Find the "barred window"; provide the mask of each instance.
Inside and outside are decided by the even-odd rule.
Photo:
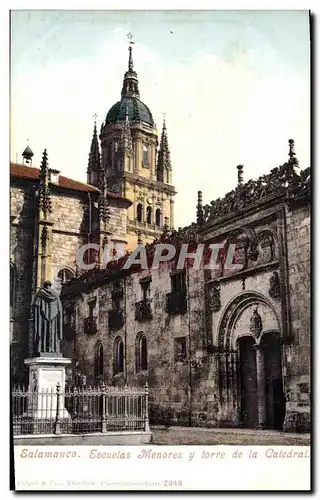
[[[115,374],[122,373],[124,370],[124,346],[121,337],[117,337],[115,340],[114,347],[114,372]]]
[[[95,362],[94,367],[95,377],[99,377],[103,376],[104,372],[104,364],[103,347],[101,343],[99,343],[96,348],[95,355]]]
[[[142,333],[141,333],[137,335],[136,342],[136,372],[139,373],[140,371],[144,371],[148,369],[147,350],[147,340],[144,334]]]

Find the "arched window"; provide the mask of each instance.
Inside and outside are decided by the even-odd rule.
[[[137,208],[137,220],[141,222],[142,221],[143,211],[143,207],[142,203],[138,203]]]
[[[104,362],[103,351],[103,347],[101,343],[99,343],[96,348],[95,355],[94,371],[95,377],[102,377],[104,373]]]
[[[15,265],[11,262],[10,263],[10,315],[11,319],[14,313],[15,304],[16,296],[16,269]]]
[[[63,268],[58,271],[57,276],[59,278],[61,286],[65,284],[72,279],[75,275],[74,271],[72,269],[68,268]]]
[[[148,206],[146,211],[147,213],[147,223],[150,224],[152,223],[152,208],[149,206]]]
[[[124,370],[124,346],[121,337],[117,337],[115,340],[114,347],[114,372],[115,374],[122,373]]]
[[[142,165],[144,168],[148,168],[148,162],[149,164],[148,157],[148,149],[146,145],[144,145],[143,148],[143,152]]]
[[[112,167],[112,145],[110,142],[107,147],[107,168],[111,169]]]
[[[156,225],[160,226],[161,222],[161,213],[160,208],[157,208],[156,211],[155,215],[156,221]]]
[[[147,340],[144,334],[141,333],[137,335],[136,342],[136,372],[139,373],[140,371],[144,371],[147,370],[148,366],[147,353]]]

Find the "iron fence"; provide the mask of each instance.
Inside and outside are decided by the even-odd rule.
[[[96,387],[78,387],[61,389],[59,385],[53,388],[36,391],[26,390],[22,387],[14,387],[12,394],[13,435],[54,434],[104,433],[112,431],[149,431],[148,400],[148,384],[144,388],[120,387],[110,387],[103,385]]]

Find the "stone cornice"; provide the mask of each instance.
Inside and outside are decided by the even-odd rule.
[[[165,193],[173,196],[177,194],[177,192],[174,187],[174,186],[159,182],[159,181],[147,179],[147,178],[128,172],[123,172],[119,175],[115,175],[108,177],[108,182],[118,180],[127,180],[135,185],[144,186],[142,187],[148,186],[148,187],[157,189]]]

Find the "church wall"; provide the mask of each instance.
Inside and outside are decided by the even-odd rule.
[[[310,206],[287,208],[287,238],[290,308],[292,335],[292,343],[286,347],[286,358],[287,396],[290,402],[285,424],[288,431],[304,430],[310,428],[310,350],[310,324],[311,320],[310,313],[310,245],[311,240],[310,227]]]
[[[110,228],[110,232],[113,233],[111,237],[113,241],[123,241],[123,242],[127,241],[127,209],[124,207],[120,207],[115,204],[110,200],[110,218],[108,224],[108,228]]]
[[[33,261],[34,214],[35,201],[34,192],[32,185],[12,185],[10,191],[10,217],[11,221],[10,234],[10,260],[14,264],[16,271],[15,302],[13,309],[13,314],[10,322],[11,332],[11,362],[13,382],[17,382],[22,381],[25,373],[23,361],[27,356],[28,352],[28,335],[31,294],[31,289]]]
[[[104,367],[105,379],[108,384],[121,384],[126,380],[129,385],[143,385],[148,381],[154,417],[162,419],[167,412],[176,423],[183,421],[186,425],[191,417],[195,425],[199,425],[200,417],[203,425],[211,425],[215,418],[214,403],[214,395],[212,391],[214,363],[210,359],[193,368],[191,372],[189,363],[175,360],[175,340],[185,338],[187,345],[187,356],[189,356],[189,342],[191,357],[202,358],[205,341],[204,324],[203,277],[202,271],[191,273],[189,287],[191,309],[187,313],[171,316],[166,311],[166,294],[171,291],[171,285],[169,269],[165,267],[160,270],[150,272],[152,277],[150,296],[152,305],[153,319],[141,322],[135,320],[135,303],[141,300],[141,290],[140,279],[145,277],[149,272],[136,273],[122,280],[125,298],[123,304],[126,321],[124,326],[118,330],[110,330],[108,323],[108,311],[112,308],[111,295],[112,284],[106,284],[89,294],[84,294],[76,299],[77,331],[77,354],[80,372],[86,375],[87,383],[92,384],[97,382],[94,376],[94,351],[98,342],[102,343],[104,350]],[[98,332],[93,335],[84,334],[82,325],[88,313],[88,302],[93,294],[98,294],[96,315],[98,320]],[[136,373],[136,338],[141,332],[146,336],[148,348],[148,371]],[[125,344],[125,370],[123,374],[113,375],[113,364],[114,342],[119,335]],[[190,397],[193,405],[190,411]]]
[[[76,253],[84,244],[88,242],[88,237],[84,225],[84,216],[85,212],[88,208],[88,201],[82,198],[55,194],[51,196],[52,204],[52,219],[54,223],[53,227],[51,248],[52,258],[52,278],[53,282],[59,270],[64,267],[69,267],[76,271]]]

